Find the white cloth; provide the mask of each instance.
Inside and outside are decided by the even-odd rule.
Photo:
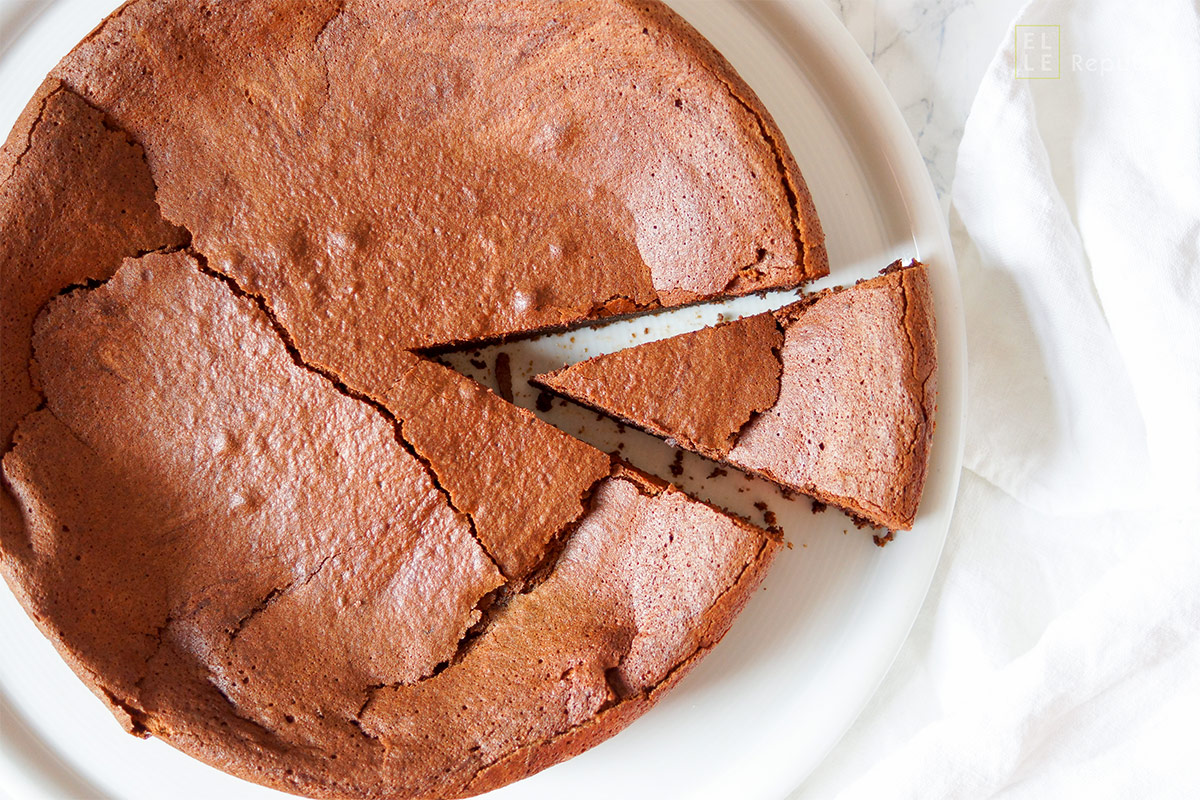
[[[1061,26],[1061,78],[1023,81],[1014,74],[1020,31],[1010,30],[986,74],[963,134],[953,192],[952,225],[967,311],[969,395],[965,469],[946,551],[927,602],[895,666],[861,718],[796,798],[1200,798],[1200,5],[1194,0],[1031,0],[1014,24]]]

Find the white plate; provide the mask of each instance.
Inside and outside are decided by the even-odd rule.
[[[895,258],[919,257],[930,265],[939,327],[940,390],[938,420],[927,487],[916,527],[882,550],[836,510],[814,516],[806,499],[785,500],[771,485],[735,473],[709,480],[710,463],[686,456],[680,486],[754,519],[763,518],[754,502],[768,503],[795,549],[783,550],[766,581],[723,643],[660,705],[617,737],[568,762],[494,793],[495,798],[781,798],[798,785],[849,727],[888,670],[925,597],[949,524],[960,469],[964,402],[965,338],[957,277],[945,225],[925,167],[898,110],[852,38],[821,0],[737,3],[704,1],[673,4],[722,51],[759,95],[779,123],[808,181],[827,234],[833,274],[818,286],[846,283],[872,274]],[[238,780],[180,754],[162,742],[129,738],[58,657],[5,589],[0,594],[0,786],[18,797],[209,798],[263,798],[284,796]],[[783,305],[790,292],[685,310],[487,350],[481,358],[490,365],[499,348],[511,354],[518,402],[532,408],[535,394],[521,380],[532,372],[712,323],[716,317]],[[111,0],[59,0],[36,18],[0,61],[0,130],[7,131],[45,73],[116,4]],[[621,443],[632,462],[666,477],[674,452],[664,444],[575,408],[557,405],[544,417],[609,450]],[[455,358],[455,365],[490,382],[490,370],[474,370],[466,354]]]

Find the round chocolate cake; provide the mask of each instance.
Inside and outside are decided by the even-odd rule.
[[[803,283],[828,272],[821,231],[805,184],[772,118],[718,52],[660,3],[132,0],[91,33],[48,77],[0,151],[3,492],[0,566],[11,589],[63,657],[133,734],[154,736],[245,779],[316,797],[434,798],[474,794],[529,775],[607,738],[645,711],[720,639],[761,578],[778,546],[777,538],[701,503],[570,437],[438,363],[430,353],[642,311]]]

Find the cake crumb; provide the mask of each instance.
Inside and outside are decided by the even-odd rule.
[[[774,529],[777,525],[777,517],[765,502],[759,501],[754,504],[754,507],[762,513],[764,521],[768,528]]]
[[[710,479],[727,476],[728,474],[727,470],[720,467],[714,467],[714,468],[707,477]]]
[[[890,542],[894,540],[895,532],[888,529],[885,536],[873,535],[873,540],[876,545],[881,548],[885,546]]]
[[[617,431],[619,435],[623,435],[626,431],[626,427],[622,422],[617,422]]]
[[[823,512],[827,510],[828,506],[827,504],[818,500],[814,499],[811,505],[813,515],[814,514],[818,514]]]
[[[787,540],[786,545],[789,550],[795,549],[794,548],[793,543]]]
[[[643,333],[647,335],[650,333],[650,329],[647,327],[646,327],[643,332]]]
[[[495,364],[495,371],[498,388],[498,394],[507,402],[513,402],[512,381],[512,374],[511,370],[510,357],[507,353],[502,351],[496,355]]]
[[[853,514],[849,514],[851,520],[857,529],[861,529],[868,528],[876,530],[880,530],[881,526],[877,525],[866,518]]]
[[[485,369],[487,365],[485,361],[476,358],[472,358],[468,361],[474,368],[480,370]]]
[[[536,408],[538,411],[545,412],[551,410],[553,403],[553,395],[545,390],[540,391],[536,399]]]
[[[669,468],[670,473],[677,478],[682,475],[684,471],[682,463],[684,454],[683,451],[677,450],[673,461]]]

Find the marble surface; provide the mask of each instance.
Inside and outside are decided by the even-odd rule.
[[[944,210],[948,209],[958,145],[972,101],[987,66],[1025,0],[823,0],[838,15],[873,64],[898,105],[923,155]]]

